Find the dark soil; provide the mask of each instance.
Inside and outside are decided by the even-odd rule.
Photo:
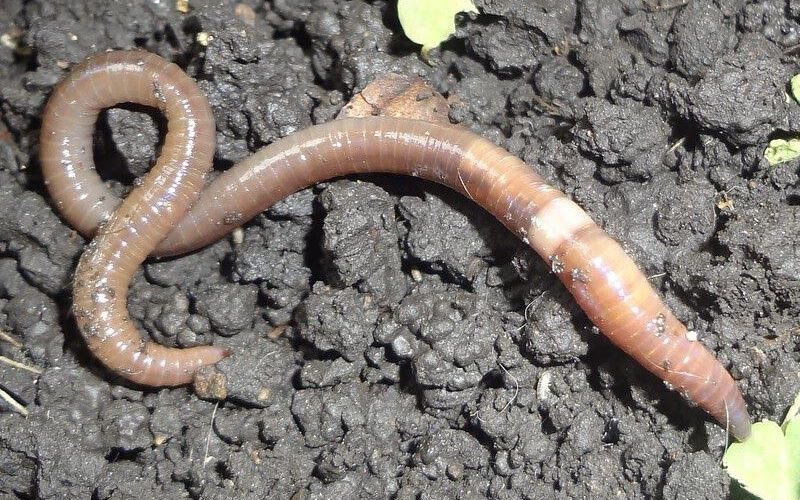
[[[143,330],[161,343],[180,346],[212,341],[231,346],[235,354],[218,366],[228,379],[228,399],[220,404],[200,399],[188,388],[144,392],[114,379],[88,356],[70,316],[70,277],[85,242],[59,219],[43,189],[37,157],[37,137],[43,103],[68,66],[101,49],[142,47],[177,62],[201,82],[218,119],[217,169],[225,169],[257,148],[316,122],[330,121],[355,92],[386,72],[421,75],[454,103],[449,118],[518,154],[575,199],[630,250],[679,317],[693,327],[739,381],[754,418],[780,419],[800,388],[800,183],[797,160],[769,168],[762,154],[770,138],[800,131],[800,105],[785,98],[788,79],[799,70],[800,2],[793,0],[477,0],[483,14],[462,19],[456,36],[434,52],[429,66],[401,33],[392,2],[317,0],[234,1],[190,0],[188,14],[178,11],[175,0],[3,0],[0,12],[0,105],[4,127],[0,142],[0,328],[22,342],[22,349],[0,340],[0,354],[41,369],[39,376],[0,362],[0,386],[30,411],[26,418],[4,406],[0,418],[0,495],[15,498],[624,498],[719,498],[728,494],[729,480],[720,465],[726,432],[593,332],[591,325],[540,260],[478,207],[442,188],[413,180],[380,176],[334,181],[294,195],[246,225],[241,244],[229,238],[189,256],[145,265],[132,284],[128,309]],[[130,107],[106,113],[98,127],[96,157],[108,179],[121,190],[153,162],[164,123],[158,116]],[[200,33],[212,36],[206,47],[197,42]]]

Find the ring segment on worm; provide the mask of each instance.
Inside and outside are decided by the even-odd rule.
[[[86,237],[95,236],[79,260],[75,276],[73,310],[78,327],[90,350],[108,369],[136,383],[149,386],[174,386],[190,383],[199,367],[214,364],[229,354],[224,347],[169,348],[143,339],[127,315],[126,296],[133,274],[149,255],[179,255],[213,242],[291,193],[328,179],[352,174],[378,172],[416,176],[448,186],[480,205],[544,258],[591,320],[606,337],[665,383],[705,410],[741,441],[750,434],[750,419],[742,396],[728,371],[669,310],[629,256],[580,207],[541,178],[533,168],[505,150],[462,128],[413,120],[383,117],[344,119],[310,127],[263,148],[204,186],[205,174],[211,169],[215,143],[215,127],[211,109],[197,85],[179,67],[145,51],[114,51],[95,55],[73,69],[70,75],[56,87],[46,107],[41,131],[40,154],[46,186],[65,220]],[[122,202],[114,196],[94,170],[92,136],[99,111],[125,101],[158,108],[167,115],[168,129],[158,162]]]

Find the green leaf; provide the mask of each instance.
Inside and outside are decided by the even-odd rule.
[[[731,476],[747,490],[764,500],[800,500],[800,418],[793,418],[787,423],[785,435],[778,423],[766,420],[753,425],[750,437],[743,442],[731,444],[723,458],[723,463]]]
[[[800,137],[787,140],[781,139],[775,139],[770,141],[769,145],[764,154],[770,166],[783,162],[789,161],[794,159],[800,155]]]
[[[800,73],[791,78],[790,83],[790,87],[792,95],[796,101],[800,102]]]
[[[399,0],[397,5],[399,21],[407,37],[414,42],[422,45],[423,55],[437,46],[455,32],[455,15],[460,12],[479,12],[471,0]]]
[[[786,416],[782,424],[782,429],[786,432],[787,425],[793,420],[800,417],[800,392],[795,399]]]

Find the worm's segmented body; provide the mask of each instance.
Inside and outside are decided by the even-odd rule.
[[[148,385],[177,385],[190,381],[199,366],[222,359],[227,354],[223,348],[211,346],[175,349],[144,341],[129,320],[126,300],[129,283],[135,271],[192,203],[203,188],[205,173],[211,168],[215,143],[213,114],[206,100],[193,81],[178,67],[153,54],[137,52],[109,52],[90,59],[80,65],[56,88],[45,110],[40,139],[40,153],[45,181],[58,207],[70,224],[85,235],[97,231],[96,236],[80,259],[74,281],[73,311],[78,325],[91,351],[109,368],[132,381]],[[169,129],[157,164],[145,177],[141,187],[134,189],[122,204],[111,195],[93,168],[92,139],[98,112],[121,102],[134,102],[159,108],[167,115]]]
[[[203,190],[202,180],[212,161],[214,128],[210,110],[201,93],[179,68],[143,51],[101,53],[80,66],[57,88],[46,109],[42,131],[42,160],[49,189],[68,222],[84,234],[91,235],[100,222],[105,222],[79,264],[76,275],[74,309],[80,328],[92,351],[107,367],[136,382],[148,385],[176,385],[190,382],[199,366],[218,362],[227,352],[214,346],[185,349],[166,348],[143,340],[128,319],[125,297],[132,273],[149,254],[175,255],[209,244],[289,194],[323,180],[356,173],[379,172],[418,176],[450,187],[480,204],[545,259],[593,322],[608,338],[649,370],[730,428],[739,440],[749,436],[750,422],[742,396],[728,372],[669,311],[660,298],[621,247],[591,220],[585,212],[561,192],[547,184],[531,167],[501,148],[461,128],[418,121],[381,117],[341,120],[308,128],[266,147],[222,174]],[[158,107],[168,115],[169,129],[158,164],[120,205],[92,169],[91,138],[97,111],[120,102],[134,102]]]

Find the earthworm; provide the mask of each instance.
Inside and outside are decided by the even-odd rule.
[[[40,149],[46,184],[66,220],[85,235],[97,233],[78,263],[74,283],[74,312],[79,328],[91,351],[107,368],[131,381],[148,386],[173,386],[191,382],[198,367],[215,363],[228,354],[222,347],[205,346],[186,349],[168,348],[143,340],[127,316],[126,293],[133,273],[149,254],[174,255],[208,244],[295,191],[327,179],[358,173],[378,172],[418,176],[448,186],[479,204],[545,259],[594,324],[611,341],[678,392],[713,416],[740,441],[750,434],[750,420],[744,400],[731,375],[665,305],[630,256],[575,203],[546,182],[532,168],[511,153],[460,127],[387,117],[351,118],[313,126],[277,141],[230,168],[203,189],[203,177],[210,167],[214,148],[214,126],[211,111],[198,87],[176,66],[143,51],[119,51],[96,55],[75,68],[49,99],[43,119]],[[92,132],[98,111],[121,102],[133,102],[160,108],[167,115],[168,129],[159,161],[120,204],[96,174],[91,154]]]

